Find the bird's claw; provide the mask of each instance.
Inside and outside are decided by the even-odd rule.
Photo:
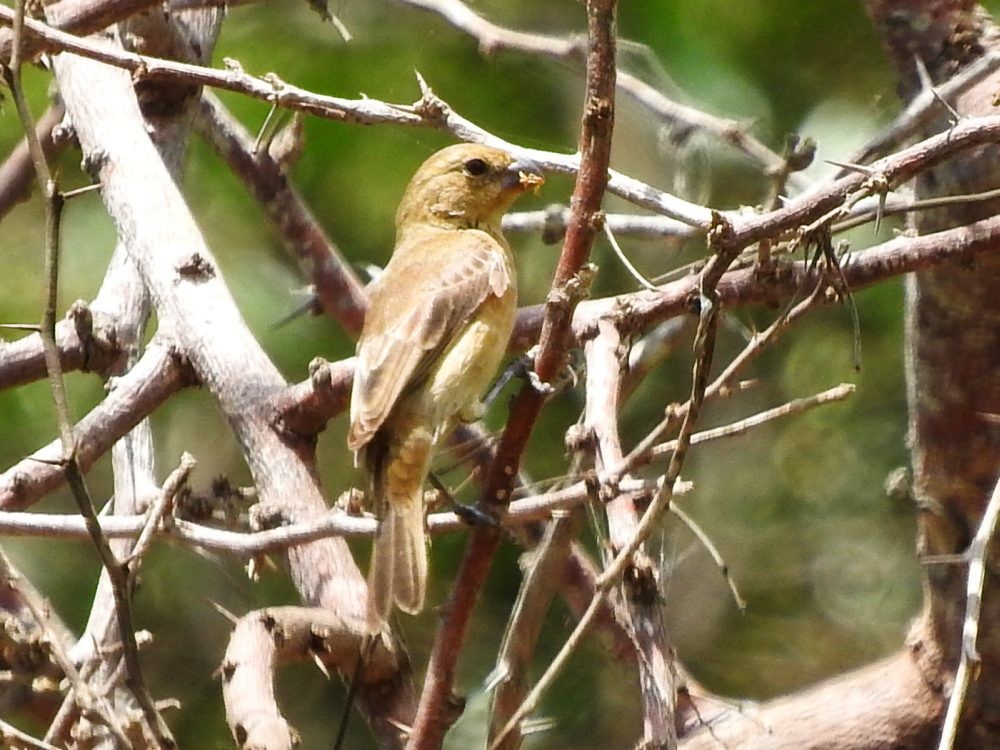
[[[535,390],[543,395],[548,396],[553,394],[557,391],[556,387],[549,383],[541,380],[536,371],[532,369],[526,371],[525,375],[529,383]]]
[[[455,502],[453,506],[453,511],[463,522],[472,527],[482,526],[496,527],[500,525],[495,517],[475,506],[462,504]]]
[[[458,416],[460,421],[466,424],[472,424],[482,419],[486,411],[486,405],[478,399],[467,404],[460,409]]]

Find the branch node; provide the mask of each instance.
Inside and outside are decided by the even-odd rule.
[[[731,221],[721,212],[713,210],[711,213],[711,222],[707,237],[708,247],[718,254],[723,254],[737,246],[738,240]]]
[[[176,267],[179,276],[190,281],[207,281],[215,276],[215,268],[210,260],[198,252],[194,252],[189,255],[182,258]]]
[[[81,162],[81,168],[91,179],[95,183],[100,182],[100,176],[101,172],[108,161],[109,155],[104,151],[100,149],[95,149],[85,153]]]
[[[225,70],[238,76],[242,76],[246,75],[244,70],[240,62],[234,58],[227,57],[223,57],[222,62]]]
[[[422,96],[413,105],[413,111],[429,120],[436,122],[441,122],[445,120],[448,111],[448,107],[442,99],[436,95],[423,77],[418,71],[414,70]]]

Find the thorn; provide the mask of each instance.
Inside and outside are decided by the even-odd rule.
[[[354,264],[355,268],[363,278],[367,278],[368,284],[377,279],[384,269],[376,264],[365,263],[363,264]]]
[[[955,108],[941,96],[937,89],[933,84],[929,73],[923,60],[919,56],[914,55],[916,71],[921,84],[921,88],[929,91],[934,98],[948,110],[952,117],[951,124],[956,125],[962,118]]]
[[[414,73],[423,97],[433,97],[433,92],[420,72],[414,67]]]
[[[412,732],[412,726],[405,724],[397,719],[389,717],[384,720],[406,736],[409,737]]]
[[[276,102],[272,102],[271,106],[265,119],[257,135],[252,149],[252,153],[255,157],[263,151],[267,151],[276,131],[275,122],[278,110],[278,106]]]
[[[834,166],[857,173],[868,175],[874,174],[874,170],[872,168],[865,165],[847,162],[841,162],[830,159],[824,159],[823,161]]]
[[[67,464],[65,458],[54,459],[50,459],[33,456],[29,456],[28,459],[46,466],[63,467]]]
[[[887,192],[880,192],[879,194],[874,225],[874,231],[876,235],[879,232],[884,215],[885,208],[887,197]]]
[[[331,21],[346,44],[352,41],[353,37],[351,33],[339,17],[335,14],[331,14]]]
[[[484,682],[484,691],[489,692],[493,690],[502,682],[508,678],[510,671],[509,664],[504,660],[497,664],[491,672],[487,676]]]
[[[522,736],[527,736],[544,732],[549,731],[557,725],[557,721],[550,717],[536,717],[529,719],[525,719],[521,721],[520,730]]]
[[[235,614],[231,612],[220,604],[212,600],[208,600],[209,605],[232,624],[234,625],[238,623],[239,619]]]
[[[283,316],[271,326],[271,330],[276,330],[299,318],[307,313],[318,314],[319,307],[318,298],[311,284],[303,289],[298,291],[299,294],[304,294],[304,298],[302,302],[295,307],[287,314]]]
[[[99,182],[88,185],[60,193],[63,200],[68,200],[93,192],[99,191],[102,187],[102,183]]]
[[[319,655],[313,652],[312,657],[315,664],[319,670],[329,682],[331,678],[329,670],[320,658]]]
[[[920,56],[914,53],[914,61],[916,70],[922,89],[931,90],[934,88],[928,71],[924,62]]]

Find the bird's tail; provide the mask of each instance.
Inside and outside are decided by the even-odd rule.
[[[388,448],[383,460],[373,467],[374,491],[381,519],[374,543],[368,579],[367,625],[370,632],[377,632],[383,628],[394,604],[406,613],[415,614],[422,610],[426,593],[427,561],[423,506],[423,484],[429,468],[432,439],[427,429],[419,428],[408,432],[401,439],[397,435]]]

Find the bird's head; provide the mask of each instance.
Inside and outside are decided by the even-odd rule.
[[[408,185],[396,215],[397,232],[418,225],[429,225],[447,228],[479,228],[499,234],[500,218],[520,194],[541,185],[545,181],[540,168],[527,159],[516,159],[506,151],[476,144],[458,144],[446,148],[434,154],[422,164]]]

